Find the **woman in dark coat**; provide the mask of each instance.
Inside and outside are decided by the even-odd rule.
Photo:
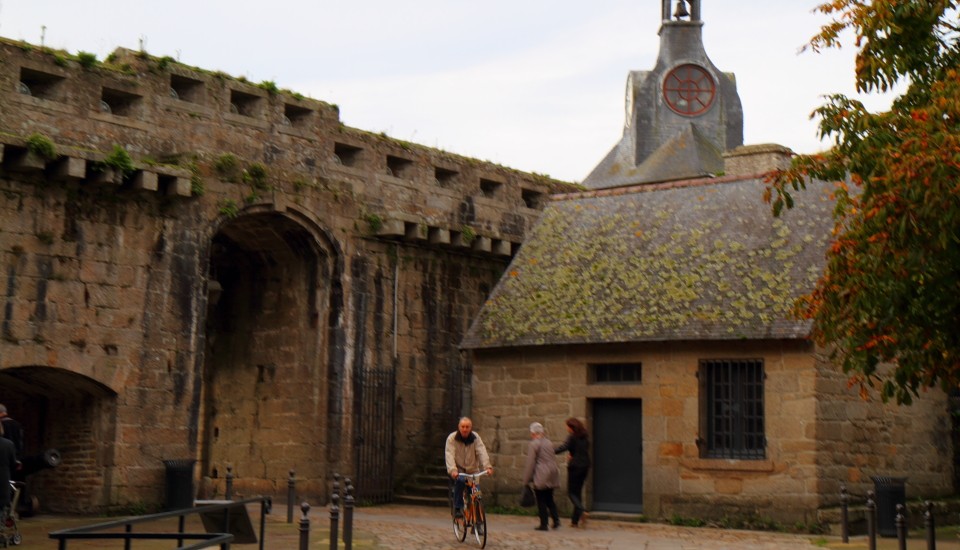
[[[576,418],[568,418],[565,422],[569,434],[564,443],[555,449],[555,453],[569,452],[568,463],[568,495],[574,507],[571,521],[572,527],[585,526],[587,514],[582,501],[582,490],[591,464],[589,454],[589,442],[587,430],[582,422]]]

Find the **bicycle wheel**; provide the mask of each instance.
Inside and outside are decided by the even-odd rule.
[[[453,527],[454,533],[456,537],[459,542],[463,542],[465,540],[467,533],[467,526],[465,516],[461,515],[460,517],[453,517]]]
[[[485,513],[481,501],[477,500],[474,504],[475,508],[474,513],[474,534],[478,544],[481,549],[485,547],[487,536],[487,529]]]

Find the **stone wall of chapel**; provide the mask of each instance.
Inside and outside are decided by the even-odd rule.
[[[873,477],[906,477],[905,490],[908,499],[940,497],[953,494],[953,455],[951,418],[948,412],[948,400],[943,392],[937,389],[924,391],[909,405],[884,404],[875,390],[868,392],[867,399],[860,398],[857,387],[849,387],[847,376],[829,364],[825,351],[817,354],[817,393],[822,396],[817,407],[817,445],[820,458],[818,477],[823,486],[825,504],[838,505],[841,483],[859,500],[865,500],[867,491],[875,489]]]
[[[495,451],[493,459],[499,472],[492,481],[495,502],[507,505],[514,503],[519,491],[530,421],[541,421],[556,445],[566,436],[563,422],[569,415],[584,418],[591,427],[591,399],[642,399],[643,428],[643,511],[650,517],[762,517],[784,522],[815,522],[817,508],[829,504],[839,485],[826,477],[861,469],[865,460],[917,465],[911,475],[940,481],[950,454],[930,451],[931,430],[917,437],[907,434],[906,422],[940,422],[935,404],[891,413],[869,405],[875,411],[854,413],[856,396],[843,393],[841,383],[824,392],[824,368],[806,344],[792,342],[683,343],[558,347],[475,352],[473,419],[487,446]],[[699,359],[762,358],[767,379],[765,385],[765,427],[768,447],[765,460],[736,461],[700,459],[697,445],[699,394],[697,372]],[[611,385],[589,384],[588,371],[590,364],[641,362],[643,380],[638,384]],[[866,440],[875,429],[892,429],[867,450],[871,455],[834,452],[836,441],[822,440],[825,426],[840,438]],[[831,422],[824,422],[824,411],[831,411],[838,400],[852,416],[895,415],[897,421],[842,423],[836,414]],[[895,443],[907,440],[918,442],[901,449]],[[587,502],[592,500],[592,485],[587,480]]]

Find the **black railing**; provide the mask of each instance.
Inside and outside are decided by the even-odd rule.
[[[243,517],[249,522],[246,506],[257,502],[261,503],[260,514],[259,549],[264,550],[266,516],[270,511],[272,500],[268,497],[256,497],[245,500],[213,503],[195,507],[154,514],[133,517],[86,526],[49,532],[49,538],[59,540],[59,550],[66,550],[68,541],[73,540],[124,540],[124,549],[130,549],[132,540],[177,540],[181,550],[198,550],[219,545],[222,549],[227,550],[235,539],[235,535],[231,529],[231,522]],[[186,517],[195,515],[218,520],[216,526],[221,532],[189,533],[185,531]],[[133,526],[154,522],[174,517],[178,517],[178,529],[176,533],[164,532],[133,532]],[[201,541],[189,546],[182,546],[184,540],[197,540]],[[122,527],[124,532],[108,533],[104,531]],[[222,513],[222,519],[218,516]]]

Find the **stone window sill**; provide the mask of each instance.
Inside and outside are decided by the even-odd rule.
[[[708,470],[719,471],[765,472],[772,472],[774,469],[773,461],[768,459],[760,460],[711,459],[691,458],[686,458],[681,460],[681,465],[692,470],[710,471]]]

